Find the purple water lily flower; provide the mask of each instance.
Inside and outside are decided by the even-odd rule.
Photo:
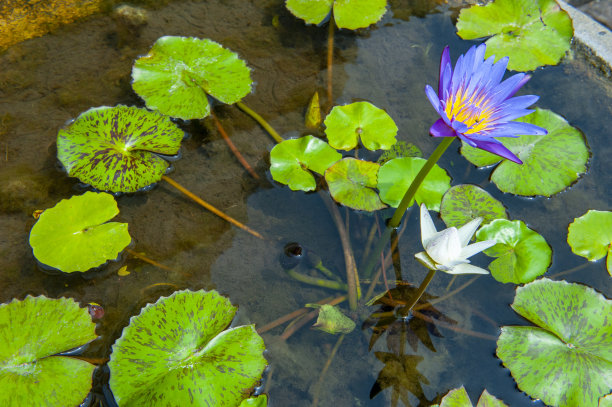
[[[530,76],[523,73],[515,74],[502,82],[509,58],[505,57],[494,63],[494,55],[484,60],[486,44],[470,47],[465,55],[459,56],[453,72],[448,45],[443,51],[440,65],[439,86],[437,95],[431,86],[427,85],[425,91],[430,102],[441,117],[430,127],[430,134],[435,137],[458,137],[470,146],[482,149],[522,165],[521,160],[501,143],[495,137],[518,137],[518,135],[546,135],[548,130],[532,124],[511,121],[529,114],[533,111],[526,108],[536,102],[540,97],[533,95],[511,97],[529,80]]]

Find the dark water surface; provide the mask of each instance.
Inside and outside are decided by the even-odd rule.
[[[249,118],[232,106],[219,106],[214,109],[239,149],[263,179],[252,179],[237,162],[209,120],[187,123],[183,127],[191,136],[182,146],[183,158],[174,164],[173,178],[214,205],[270,238],[264,242],[236,229],[196,205],[164,183],[147,193],[119,197],[119,221],[128,222],[134,249],[174,270],[166,271],[129,256],[85,276],[53,276],[40,272],[27,241],[34,209],[46,208],[84,190],[57,169],[55,150],[57,131],[66,121],[93,106],[123,104],[143,106],[130,87],[131,65],[161,35],[182,35],[213,39],[242,56],[251,68],[256,90],[244,100],[286,137],[304,134],[303,112],[315,89],[324,94],[326,27],[308,27],[287,12],[282,1],[213,0],[209,1],[177,1],[149,9],[149,20],[138,37],[126,41],[112,16],[98,15],[45,36],[19,44],[0,54],[0,301],[5,302],[28,295],[69,296],[82,303],[97,302],[107,310],[97,329],[101,337],[86,351],[89,357],[109,357],[110,347],[128,321],[142,306],[179,288],[216,289],[240,306],[238,323],[254,323],[259,327],[308,303],[336,294],[327,290],[311,288],[289,278],[277,262],[285,242],[297,241],[320,255],[326,266],[344,275],[344,259],[337,231],[320,195],[292,191],[269,181],[267,155],[274,142]],[[522,198],[502,193],[489,181],[490,169],[477,170],[457,153],[458,143],[448,150],[439,164],[450,173],[454,184],[477,183],[506,205],[511,219],[520,219],[544,236],[553,249],[553,262],[546,277],[585,264],[584,269],[556,278],[586,283],[609,296],[612,290],[604,262],[591,263],[571,253],[566,242],[568,224],[590,209],[610,210],[610,179],[612,83],[577,55],[558,66],[539,69],[521,93],[541,95],[537,106],[555,111],[584,132],[592,152],[588,173],[569,189],[551,198]],[[474,43],[456,37],[451,10],[436,8],[437,13],[417,19],[409,4],[395,0],[381,23],[361,32],[337,32],[334,73],[334,94],[339,105],[363,98],[386,110],[399,125],[398,139],[416,143],[427,157],[437,144],[426,133],[437,116],[422,92],[426,82],[436,87],[439,56],[446,43],[454,60]],[[535,404],[517,389],[511,376],[495,356],[495,341],[465,334],[470,330],[497,337],[500,325],[527,324],[510,309],[515,287],[484,275],[461,292],[435,306],[447,318],[455,320],[464,333],[440,328],[441,338],[430,331],[431,345],[404,346],[422,376],[397,372],[412,406],[423,405],[451,389],[464,384],[474,402],[484,388],[514,407]],[[305,327],[283,342],[281,326],[264,334],[271,366],[265,383],[271,406],[310,406],[317,392],[320,406],[387,406],[394,400],[390,387],[369,399],[381,368],[380,352],[397,353],[400,323],[393,333],[383,335],[369,351],[371,328],[357,329],[344,339],[318,391],[317,382],[337,337]],[[399,246],[403,278],[418,285],[426,273],[412,257],[420,248],[418,217],[412,212]],[[339,210],[344,217],[348,214],[352,243],[359,262],[374,216]],[[451,277],[439,272],[427,293],[442,297]],[[355,315],[359,325],[375,308],[362,307]],[[490,259],[480,254],[473,262],[484,267]],[[131,274],[121,278],[116,271],[126,264]],[[453,289],[473,277],[459,276]],[[418,391],[418,376],[424,393]]]

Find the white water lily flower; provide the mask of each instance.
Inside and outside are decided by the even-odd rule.
[[[422,204],[420,208],[421,238],[425,251],[415,255],[418,261],[431,270],[439,270],[451,274],[488,274],[487,270],[470,264],[468,258],[496,244],[495,239],[468,244],[472,236],[476,232],[483,218],[477,218],[458,229],[453,227],[437,232],[435,226],[426,206]]]

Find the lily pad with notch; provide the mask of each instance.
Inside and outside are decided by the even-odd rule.
[[[607,256],[606,266],[609,274],[612,275],[612,211],[607,211],[590,210],[586,213],[569,224],[567,241],[570,246],[573,253],[586,258],[590,261],[594,261]]]
[[[540,66],[557,64],[569,49],[573,33],[572,21],[566,12],[553,0],[496,0],[484,6],[477,5],[461,10],[457,23],[457,34],[462,38],[467,40],[488,37],[485,58],[494,55],[499,59],[504,56],[509,56],[508,69],[520,71],[533,70]]]
[[[341,154],[332,148],[324,141],[310,135],[296,139],[286,140],[274,146],[270,153],[270,159],[271,163],[270,168],[271,174],[274,180],[287,185],[293,190],[297,190],[310,191],[316,189],[316,181],[309,169],[323,176],[326,169],[334,163],[342,158]]]
[[[244,61],[239,58],[237,54],[224,48],[213,40],[190,37],[164,36],[157,40],[148,54],[136,60],[132,69],[133,89],[145,102],[148,108],[157,110],[166,115],[186,120],[204,118],[210,114],[209,95],[224,103],[231,104],[238,102],[251,91],[252,82],[249,69]]]
[[[345,28],[353,30],[360,28],[364,28],[379,21],[386,11],[387,0],[286,0],[286,6],[292,14],[310,24],[319,24],[323,23],[333,10],[333,17],[336,24],[339,28]]]
[[[497,344],[497,355],[510,371],[519,388],[535,399],[540,399],[547,405],[563,407],[577,406],[586,407],[597,407],[599,398],[609,393],[612,380],[612,326],[609,320],[612,313],[612,302],[591,288],[584,285],[546,279],[540,279],[517,289],[512,308],[521,316],[532,322],[536,326],[503,326]]]
[[[368,211],[373,211],[385,208],[386,206],[381,200],[374,189],[377,184],[377,174],[380,166],[376,163],[355,159],[349,157],[339,161],[326,170],[325,175],[325,179],[329,187],[330,193],[334,200],[353,209]]]
[[[167,116],[141,108],[119,105],[115,107],[102,106],[90,109],[80,114],[75,120],[59,131],[57,141],[57,156],[70,176],[78,178],[81,182],[86,183],[99,190],[115,192],[135,192],[159,181],[169,167],[168,161],[161,156],[175,156],[179,151],[184,132],[173,123]]]
[[[546,241],[541,235],[529,228],[520,220],[511,221],[504,219],[497,219],[480,228],[476,235],[476,241],[494,240],[498,243],[483,252],[488,256],[497,258],[488,265],[493,277],[499,282],[506,283],[524,284],[533,280],[546,272],[552,260],[552,250]]]
[[[434,405],[430,407],[474,407],[465,389],[462,385],[461,387],[450,391],[443,397],[439,405]],[[500,400],[493,396],[485,389],[482,393],[478,401],[476,407],[507,407],[507,405]]]
[[[444,195],[441,203],[440,214],[447,227],[459,227],[466,224],[474,219],[479,217],[483,218],[482,226],[496,219],[507,219],[508,217],[504,205],[499,201],[491,196],[488,192],[476,185],[468,184],[462,184],[451,187]]]
[[[325,119],[324,123],[326,127],[325,132],[332,147],[343,150],[350,150],[358,146],[359,139],[368,150],[376,150],[380,149],[387,150],[391,148],[396,142],[396,136],[398,129],[393,120],[385,111],[375,106],[368,102],[356,102],[348,105],[334,107]]]
[[[378,175],[378,187],[382,201],[393,207],[397,207],[414,179],[427,160],[415,157],[404,157],[390,160],[381,166]],[[435,164],[420,186],[415,195],[415,199],[418,204],[425,203],[429,210],[439,211],[441,202],[443,196],[450,187],[450,178],[444,169]],[[409,206],[415,202],[413,201]]]
[[[586,172],[586,166],[590,153],[584,137],[579,130],[571,126],[560,116],[551,111],[537,108],[534,113],[515,120],[519,122],[530,123],[547,129],[549,134],[541,136],[523,135],[516,138],[505,137],[499,139],[504,145],[523,161],[522,166],[485,151],[462,144],[461,152],[467,160],[480,167],[492,165],[502,161],[494,170],[491,179],[501,191],[524,196],[530,196],[537,195],[550,196],[563,190],[577,180],[580,175]]]
[[[263,339],[257,334],[253,325],[228,328],[238,309],[215,291],[194,291],[184,290],[175,293],[143,308],[138,316],[134,316],[112,348],[112,353],[108,364],[111,372],[110,387],[119,406],[181,406],[194,405],[203,406],[236,407],[249,397],[260,380],[267,362],[263,356],[264,346]]]
[[[60,354],[79,347],[96,339],[95,325],[92,321],[87,308],[82,308],[74,300],[66,298],[52,299],[42,296],[37,297],[27,296],[23,301],[14,300],[9,303],[0,305],[0,340],[2,344],[0,351],[0,405],[8,407],[18,407],[32,405],[46,405],[72,407],[81,404],[87,396],[92,386],[92,376],[95,366],[85,361]]]
[[[62,200],[53,207],[46,210],[42,213],[30,233],[29,242],[38,261],[49,267],[60,270],[66,273],[83,272],[117,258],[118,254],[131,242],[127,223],[107,222],[119,213],[116,201],[112,195],[105,193],[86,192],[85,194]]]

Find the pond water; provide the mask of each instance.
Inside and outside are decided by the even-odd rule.
[[[288,313],[337,293],[304,285],[288,277],[278,262],[286,242],[298,242],[319,255],[326,266],[344,276],[344,259],[337,230],[320,194],[295,192],[270,180],[267,159],[274,142],[257,124],[233,106],[215,106],[216,113],[240,151],[262,179],[256,181],[240,166],[209,120],[182,124],[189,137],[183,144],[181,160],[175,162],[172,177],[198,195],[269,238],[264,241],[240,231],[185,198],[165,183],[148,192],[118,197],[121,221],[128,222],[134,249],[171,269],[158,268],[128,255],[98,271],[81,276],[48,275],[38,267],[27,242],[34,210],[51,207],[60,200],[84,192],[77,182],[59,171],[55,155],[56,132],[66,121],[93,106],[144,105],[130,87],[131,66],[162,34],[209,38],[238,53],[251,66],[256,88],[244,101],[262,115],[286,138],[305,134],[303,112],[315,89],[324,95],[327,29],[306,25],[289,14],[281,0],[168,1],[154,7],[144,4],[150,18],[137,37],[126,38],[110,15],[104,13],[12,47],[0,55],[0,301],[5,302],[28,295],[69,296],[84,304],[96,301],[107,311],[97,328],[100,338],[90,345],[85,356],[107,359],[112,343],[142,306],[178,289],[216,289],[240,306],[237,323],[255,323],[258,328]],[[383,406],[407,401],[413,406],[424,405],[453,388],[464,385],[474,402],[484,389],[513,406],[534,405],[530,398],[516,389],[513,379],[495,356],[495,341],[501,325],[528,324],[509,307],[516,287],[483,275],[460,292],[435,305],[444,320],[454,320],[459,330],[421,326],[415,334],[401,333],[403,323],[396,324],[370,346],[372,328],[361,323],[378,307],[361,307],[355,315],[359,327],[344,339],[320,384],[319,377],[338,337],[305,327],[283,341],[284,325],[264,333],[270,367],[263,382],[272,406],[311,406],[316,396],[320,406]],[[555,111],[584,133],[592,152],[588,173],[569,189],[550,198],[522,198],[500,192],[489,180],[490,169],[477,169],[460,155],[454,143],[438,164],[450,173],[453,185],[471,183],[480,185],[506,205],[511,219],[520,219],[547,239],[553,250],[553,262],[545,277],[584,283],[610,296],[610,278],[602,262],[591,263],[571,253],[566,242],[568,224],[590,209],[610,210],[609,159],[611,147],[612,83],[579,55],[567,58],[558,66],[538,69],[520,93],[541,95],[537,106]],[[391,1],[388,13],[374,28],[357,32],[337,31],[334,72],[334,94],[337,105],[364,99],[387,111],[399,126],[398,139],[417,144],[428,157],[438,141],[428,136],[428,128],[438,117],[423,93],[424,84],[436,85],[440,52],[448,43],[454,60],[474,43],[455,36],[455,10],[422,2],[417,10],[406,2]],[[420,248],[419,224],[413,207],[399,245],[402,278],[418,285],[427,273],[412,257]],[[339,209],[349,227],[355,257],[359,261],[375,216]],[[426,292],[433,296],[445,295],[451,276],[438,274]],[[406,356],[408,371],[381,362],[382,353],[397,354],[402,350]],[[383,368],[398,378],[398,393],[376,380]],[[484,268],[490,259],[481,254],[472,261]],[[459,276],[451,290],[470,280],[473,276]],[[117,275],[123,265],[131,274]],[[576,268],[580,269],[561,276],[555,274]]]

